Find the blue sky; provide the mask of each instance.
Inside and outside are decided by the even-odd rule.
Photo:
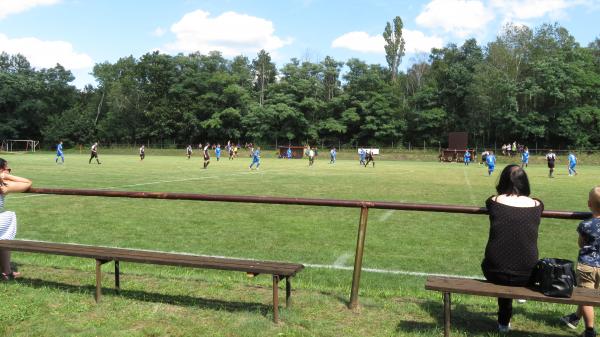
[[[600,0],[427,0],[411,1],[375,0],[369,1],[339,0],[222,0],[218,1],[186,0],[159,1],[155,0],[0,0],[0,51],[24,54],[36,68],[52,67],[57,61],[72,71],[76,77],[74,84],[81,88],[87,83],[96,84],[90,73],[94,64],[106,61],[115,62],[118,58],[131,55],[138,57],[149,51],[157,50],[170,54],[221,50],[226,57],[243,54],[252,59],[257,51],[264,48],[271,53],[279,67],[294,57],[318,62],[328,55],[343,61],[355,56],[370,63],[385,63],[381,34],[386,23],[398,15],[403,19],[407,53],[403,62],[405,66],[433,47],[440,47],[449,43],[461,44],[466,38],[475,37],[482,46],[494,39],[504,24],[510,22],[534,27],[545,22],[557,22],[567,28],[581,44],[586,45],[599,36]]]

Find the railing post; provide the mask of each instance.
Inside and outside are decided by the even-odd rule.
[[[366,231],[367,222],[368,214],[368,207],[364,206],[361,209],[360,216],[356,250],[354,266],[350,301],[349,308],[352,309],[356,308],[358,304],[358,296],[359,286],[362,268],[362,264]]]

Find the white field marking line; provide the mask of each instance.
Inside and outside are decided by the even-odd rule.
[[[483,280],[482,276],[457,275],[453,274],[433,273],[399,270],[395,270],[371,268],[362,268],[362,271],[383,274],[400,275],[426,277],[430,276],[445,277],[449,277],[469,279],[476,279]],[[193,256],[215,258],[221,258],[242,260],[249,261],[266,261],[266,260],[238,257],[233,257],[218,255],[205,255],[181,252],[169,251],[163,251],[144,249],[136,249],[135,250],[147,252],[162,253],[171,253],[189,256]],[[305,263],[301,262],[296,262],[310,268],[321,269],[340,270],[349,271],[353,270],[353,266],[341,266],[333,264],[329,265]],[[109,246],[98,246],[75,243],[66,243],[69,244],[75,244],[80,246],[125,249],[134,249],[130,248],[126,248]],[[20,239],[18,240],[42,243],[57,243],[55,242],[45,241],[25,239]]]
[[[476,201],[473,193],[473,189],[469,178],[468,177],[466,169],[463,169],[463,171],[466,183],[468,187],[469,192],[469,196],[472,204],[476,204]]]
[[[395,211],[396,210],[389,210],[380,216],[379,220],[380,222],[384,222],[388,220]]]
[[[350,253],[344,253],[336,259],[336,260],[333,264],[333,266],[338,267],[343,267],[346,263],[353,255]]]
[[[212,179],[220,176],[204,176],[202,177],[198,177],[182,179],[172,180],[155,181],[151,182],[125,185],[108,187],[98,188],[98,190],[104,190],[122,188],[130,187],[151,185],[177,182],[194,181],[208,179]],[[15,200],[34,197],[46,196],[50,196],[52,194],[34,194],[30,195],[15,197],[11,197],[10,200]],[[250,170],[249,172],[238,173],[234,173],[227,175],[227,177],[231,176],[235,176],[253,174]],[[274,170],[272,171],[266,171],[269,172],[278,172],[284,170]],[[264,174],[265,171],[262,171],[261,174]]]

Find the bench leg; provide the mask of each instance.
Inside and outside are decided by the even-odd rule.
[[[101,267],[104,261],[96,259],[96,283],[95,300],[97,304],[100,300],[101,296],[101,279],[102,275],[101,274]]]
[[[286,282],[286,308],[289,308],[291,305],[291,282],[290,277],[287,277],[285,278]]]
[[[115,286],[117,294],[121,293],[120,292],[120,268],[119,261],[117,260],[114,261],[115,273]]]
[[[447,292],[443,292],[444,313],[444,337],[449,337],[450,335],[450,329],[451,307],[451,294]]]
[[[273,319],[274,323],[278,323],[279,321],[279,298],[278,294],[279,282],[279,276],[277,275],[273,275]]]

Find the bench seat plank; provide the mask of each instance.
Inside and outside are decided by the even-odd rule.
[[[559,298],[546,296],[539,292],[523,287],[516,287],[497,285],[486,281],[470,279],[443,277],[428,277],[426,282],[425,289],[447,293],[457,293],[483,296],[531,300],[536,301],[567,304],[595,306],[600,306],[600,291],[591,289],[576,287],[571,298]]]
[[[267,261],[260,261],[182,254],[129,249],[80,245],[21,240],[0,240],[0,247],[15,251],[61,255],[96,259],[109,261],[113,260],[140,263],[203,268],[223,270],[241,271],[258,274],[272,274],[286,277],[293,276],[305,267],[301,264]]]

